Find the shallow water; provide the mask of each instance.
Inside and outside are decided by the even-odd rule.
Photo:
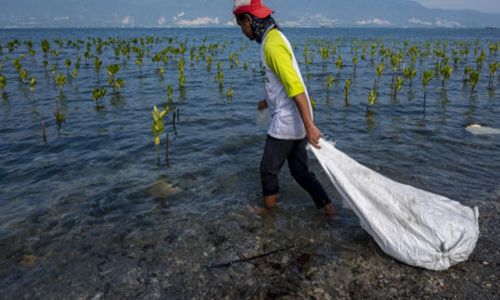
[[[189,256],[189,249],[197,244],[196,239],[211,239],[204,226],[226,220],[238,226],[254,218],[246,212],[246,205],[259,204],[260,190],[258,166],[265,139],[267,117],[255,110],[257,101],[265,97],[259,70],[258,46],[245,40],[237,29],[98,29],[66,29],[62,30],[0,30],[2,74],[8,77],[7,99],[0,100],[0,263],[0,287],[9,286],[10,295],[16,295],[23,284],[33,281],[32,289],[60,273],[60,268],[44,266],[34,270],[18,266],[25,256],[68,258],[63,274],[70,274],[75,270],[92,273],[87,263],[86,247],[94,248],[94,254],[106,253],[108,240],[133,235],[155,237],[171,231],[174,236],[192,236],[194,241],[169,251],[175,258]],[[476,41],[485,46],[487,41],[498,41],[498,31],[493,30],[315,29],[287,29],[286,33],[296,49],[296,56],[302,61],[302,48],[309,38],[337,41],[346,64],[330,93],[326,91],[325,74],[336,74],[335,65],[331,61],[324,67],[318,52],[311,67],[311,80],[307,81],[309,91],[319,103],[315,112],[317,126],[330,138],[336,140],[339,148],[362,163],[391,178],[449,197],[467,205],[478,205],[500,197],[500,136],[475,136],[465,130],[467,125],[474,123],[500,129],[500,84],[498,74],[494,81],[498,89],[493,92],[487,89],[487,62],[496,59],[488,55],[476,92],[471,94],[462,80],[463,62],[458,67],[443,93],[439,79],[431,82],[424,114],[421,81],[417,76],[411,91],[406,82],[396,101],[390,98],[391,71],[388,62],[380,86],[380,94],[373,119],[365,118],[367,96],[373,83],[374,71],[370,61],[360,61],[354,74],[350,54],[351,39],[381,39],[388,45],[401,46],[403,38],[419,43],[448,38],[451,46],[455,40]],[[95,111],[90,90],[107,82],[104,66],[114,62],[112,49],[105,49],[98,84],[91,60],[87,66],[83,57],[79,78],[67,82],[60,105],[67,118],[59,132],[53,116],[59,94],[50,71],[44,71],[39,41],[45,38],[77,39],[117,37],[128,39],[145,36],[187,38],[189,47],[199,45],[204,37],[228,46],[214,61],[211,73],[207,73],[204,61],[191,64],[188,51],[186,58],[186,93],[184,97],[175,89],[174,100],[181,113],[176,135],[170,125],[169,166],[165,164],[163,143],[158,164],[150,128],[152,106],[166,103],[168,83],[177,88],[177,71],[174,59],[168,64],[164,80],[160,79],[155,64],[147,56],[141,72],[132,59],[123,65],[117,76],[127,81],[120,95],[108,95],[104,98],[105,110]],[[307,229],[311,224],[301,218],[317,219],[313,203],[283,168],[282,178],[282,207],[272,228],[306,239],[315,233]],[[9,55],[5,44],[14,37],[22,41],[32,39],[38,52],[34,60],[27,54],[22,64],[39,80],[33,97],[19,80],[10,60],[27,51],[23,45]],[[340,210],[340,220],[334,225],[317,225],[338,235],[359,230],[356,219],[348,211]],[[222,60],[225,73],[224,94],[220,95],[215,77],[217,60]],[[315,161],[311,165],[339,207],[339,198]],[[63,62],[66,57],[75,58],[75,49],[63,48],[57,61],[60,73],[66,73]],[[351,77],[353,81],[349,106],[345,106],[342,94],[344,80]],[[228,53],[249,44],[239,55],[240,65],[234,68],[229,67]],[[47,129],[47,145],[42,142],[40,120],[45,122]],[[225,91],[229,86],[234,89],[233,101],[227,101]],[[434,60],[423,61],[419,68],[431,68]],[[166,45],[153,45],[152,54]],[[120,272],[118,266],[110,267],[114,275]],[[250,64],[247,71],[241,67],[246,60]],[[200,247],[219,244],[199,242]],[[224,224],[230,236],[231,225]],[[49,58],[49,66],[57,60]],[[306,66],[301,64],[304,77]]]

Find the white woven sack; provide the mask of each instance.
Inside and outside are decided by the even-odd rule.
[[[321,149],[309,147],[316,157],[332,182],[343,198],[344,204],[354,212],[360,220],[361,225],[375,240],[384,252],[394,258],[407,264],[432,270],[446,270],[451,266],[468,259],[469,255],[473,252],[479,235],[478,216],[478,208],[471,209],[445,197],[421,190],[411,186],[398,183],[360,164],[336,148],[334,144],[321,139],[320,143]]]

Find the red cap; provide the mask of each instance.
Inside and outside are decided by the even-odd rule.
[[[247,13],[259,18],[265,18],[269,16],[273,13],[273,10],[263,4],[263,0],[234,0],[233,12],[235,15],[239,15]]]

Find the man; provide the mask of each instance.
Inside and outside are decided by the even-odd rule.
[[[266,85],[267,99],[258,103],[258,110],[270,108],[272,112],[272,118],[260,167],[265,208],[270,209],[277,204],[279,192],[278,175],[286,159],[294,179],[310,194],[318,209],[323,209],[327,215],[333,215],[335,210],[325,191],[313,173],[309,172],[306,145],[307,141],[313,146],[319,148],[319,141],[321,133],[314,123],[311,104],[296,60],[291,45],[279,29],[271,15],[273,11],[262,3],[262,0],[234,0],[233,12],[239,25],[246,36],[251,40],[255,40],[262,45],[261,57],[266,70]]]

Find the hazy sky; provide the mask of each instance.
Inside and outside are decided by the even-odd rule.
[[[495,12],[500,13],[500,0],[415,0],[418,2],[428,7],[436,8],[455,9],[472,9],[481,11],[486,12]]]

